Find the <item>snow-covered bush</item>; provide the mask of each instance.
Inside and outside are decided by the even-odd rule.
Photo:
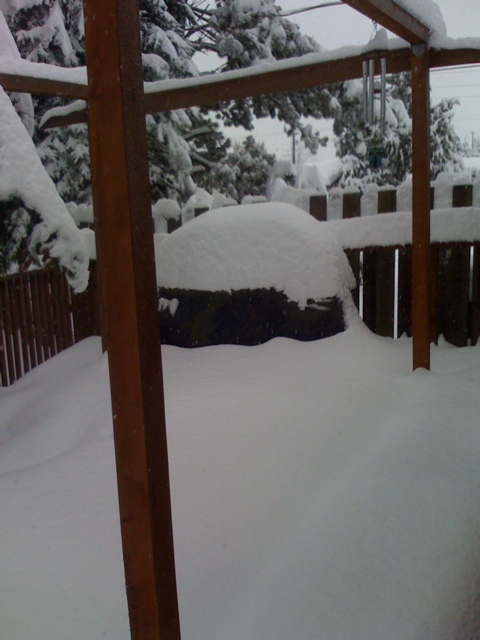
[[[355,283],[348,261],[340,246],[325,228],[308,214],[292,205],[269,202],[262,204],[235,206],[206,212],[171,235],[155,235],[157,279],[159,290],[162,339],[168,343],[191,347],[219,343],[258,344],[276,336],[286,336],[303,340],[316,339],[337,333],[346,327],[345,316],[352,308],[350,292]]]

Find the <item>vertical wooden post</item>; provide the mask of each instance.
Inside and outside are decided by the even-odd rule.
[[[412,162],[413,182],[412,205],[412,320],[413,342],[413,369],[422,367],[430,370],[430,281],[429,277],[430,261],[430,112],[429,85],[429,50],[427,44],[412,45],[411,59],[412,63]]]
[[[86,49],[89,90],[89,124],[93,197],[96,216],[98,265],[103,291],[106,345],[108,349],[121,527],[131,632],[133,640],[179,640],[180,634],[175,574],[160,340],[155,272],[141,58],[138,0],[84,0]]]

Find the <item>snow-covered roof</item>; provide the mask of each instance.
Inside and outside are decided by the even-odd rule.
[[[157,282],[160,287],[214,291],[262,288],[274,288],[285,293],[288,298],[295,301],[303,308],[309,299],[318,300],[334,296],[344,299],[355,285],[350,267],[341,247],[325,226],[292,205],[275,203],[260,203],[213,210],[205,213],[168,236],[160,235],[155,237]]]

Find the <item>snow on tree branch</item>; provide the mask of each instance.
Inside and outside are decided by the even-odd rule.
[[[29,249],[32,254],[37,256],[45,250],[65,268],[69,282],[76,291],[83,291],[88,283],[88,257],[86,248],[82,237],[52,181],[44,169],[29,135],[5,92],[0,88],[0,201],[7,201],[17,199],[23,203],[25,210],[38,220],[33,228],[29,241]]]

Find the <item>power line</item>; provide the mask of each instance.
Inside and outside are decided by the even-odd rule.
[[[280,16],[285,17],[309,11],[315,9],[341,5],[345,6],[343,2],[328,2],[298,9],[294,9],[281,11],[279,13]]]
[[[445,73],[459,73],[464,72],[462,73],[468,72],[474,69],[480,69],[480,64],[477,63],[469,65],[460,65],[453,69],[450,67],[441,67],[431,68],[430,71],[432,73],[436,73],[440,72]]]

